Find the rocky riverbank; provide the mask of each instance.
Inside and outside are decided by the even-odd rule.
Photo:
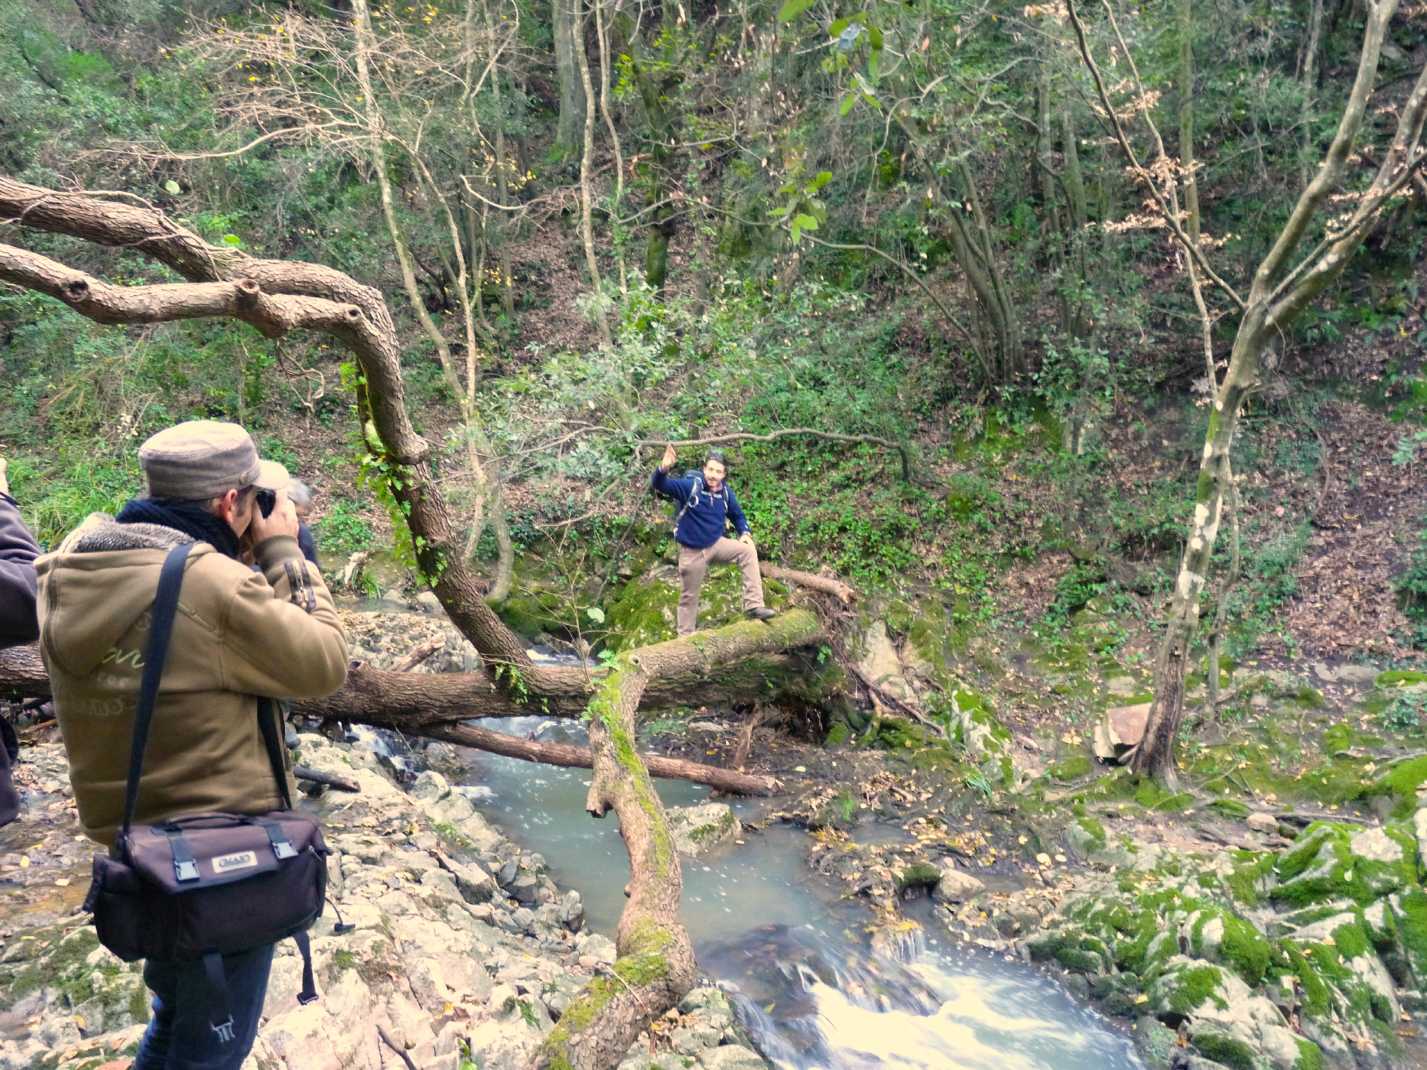
[[[609,937],[585,931],[579,893],[558,889],[546,874],[544,861],[496,831],[473,806],[469,792],[426,770],[404,791],[372,750],[305,733],[298,738],[301,763],[358,782],[361,793],[325,792],[302,803],[321,820],[332,847],[330,899],[356,931],[338,936],[330,908],[314,931],[313,953],[322,999],[306,1008],[296,1004],[301,962],[290,943],[279,946],[260,1035],[245,1070],[318,1070],[392,1066],[401,1061],[396,1049],[421,1068],[501,1070],[520,1066],[582,985],[611,964],[616,952]],[[28,804],[20,822],[4,831],[0,869],[8,886],[0,971],[0,1068],[7,1070],[90,1070],[125,1067],[147,1016],[140,974],[99,947],[85,916],[75,912],[87,882],[91,847],[78,837],[60,744],[54,739],[27,747],[18,775]],[[700,1067],[706,1070],[755,1070],[767,1064],[744,1043],[721,991],[701,987],[632,1049],[624,1070]]]

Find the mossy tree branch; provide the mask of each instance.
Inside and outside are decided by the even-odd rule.
[[[630,895],[615,936],[618,955],[610,977],[595,978],[577,997],[535,1055],[531,1070],[602,1070],[617,1063],[641,1031],[680,1000],[694,984],[696,969],[692,943],[679,915],[683,877],[664,810],[635,746],[638,710],[647,687],[663,676],[681,673],[698,664],[706,674],[746,657],[808,644],[821,635],[821,625],[813,614],[799,608],[767,622],[745,622],[622,653],[589,704],[590,735],[595,769],[585,808],[598,819],[614,809],[631,863]]]

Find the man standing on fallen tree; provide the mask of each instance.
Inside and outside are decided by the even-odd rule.
[[[668,445],[650,481],[654,491],[678,503],[674,535],[679,547],[678,567],[682,588],[676,616],[678,636],[687,636],[697,629],[700,589],[709,565],[736,562],[743,573],[743,605],[746,616],[760,620],[772,619],[774,612],[765,608],[756,548],[745,516],[733,491],[726,483],[727,463],[722,451],[709,451],[701,473],[692,473],[681,478],[668,476],[677,458],[673,445]],[[726,538],[725,530],[731,521],[739,539]]]

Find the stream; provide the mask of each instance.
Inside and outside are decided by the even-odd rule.
[[[896,947],[875,949],[864,931],[870,915],[853,903],[839,902],[835,890],[805,867],[806,834],[791,827],[771,826],[762,831],[746,830],[741,845],[704,860],[684,860],[683,914],[702,966],[726,989],[745,1028],[765,1057],[781,1070],[1118,1070],[1144,1067],[1127,1038],[1047,978],[1021,963],[928,937],[936,923],[908,933]],[[469,751],[468,793],[481,811],[516,841],[544,856],[557,882],[582,893],[589,927],[612,937],[623,903],[628,864],[614,814],[597,822],[583,812],[589,771],[545,766]],[[584,744],[583,728],[570,722],[523,718],[503,722],[502,729],[516,736]],[[655,781],[665,805],[681,806],[705,801],[709,789],[681,781]],[[735,800],[734,811],[746,817],[756,803]]]

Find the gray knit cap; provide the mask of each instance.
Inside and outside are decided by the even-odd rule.
[[[281,464],[260,459],[252,438],[240,425],[227,422],[198,420],[181,423],[153,435],[139,449],[139,460],[146,477],[149,497],[194,500],[216,497],[231,489],[252,485],[275,490],[283,489],[289,482],[289,474]]]

